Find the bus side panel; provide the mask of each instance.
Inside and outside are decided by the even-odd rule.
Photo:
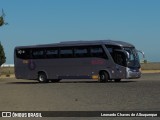
[[[28,60],[24,60],[16,58],[15,61],[15,77],[18,79],[37,79],[37,75],[36,71],[32,70],[30,67],[30,61]]]
[[[99,58],[67,58],[65,59],[53,59],[37,60],[33,60],[35,64],[37,73],[39,72],[37,71],[44,71],[49,79],[55,79],[72,78],[92,78],[92,75],[98,75],[100,70],[105,69],[106,69],[106,66],[110,64],[107,63],[107,60]]]
[[[37,59],[27,60],[23,60],[16,58],[15,63],[15,75],[17,79],[37,79],[38,75],[38,72],[41,71],[45,72],[49,80],[50,79],[54,79],[73,78],[92,78],[92,75],[97,75],[98,77],[99,71],[103,70],[107,71],[110,76],[111,79],[124,78],[125,78],[125,67],[121,66],[111,63],[110,61],[105,59],[99,58],[75,58],[57,59]]]
[[[82,78],[82,76],[88,78],[91,76],[93,70],[91,62],[92,61],[88,58],[68,58],[64,59],[50,59],[42,60],[38,60],[35,62],[37,67],[37,71],[45,71],[48,76],[49,79],[55,79],[62,78],[60,79],[67,78],[75,77],[78,78]]]

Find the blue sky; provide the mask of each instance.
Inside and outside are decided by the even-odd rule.
[[[7,63],[13,63],[13,52],[15,46],[24,45],[30,45],[52,43],[63,41],[82,40],[93,40],[106,39],[119,40],[129,42],[135,45],[137,49],[143,50],[145,52],[147,60],[155,62],[160,62],[160,6],[160,0],[0,0],[0,9],[3,8],[6,15],[5,20],[10,24],[0,28],[0,40],[4,47],[7,59]]]

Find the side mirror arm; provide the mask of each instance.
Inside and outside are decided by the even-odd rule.
[[[141,53],[143,57],[144,60],[145,58],[145,53],[143,51],[139,50],[136,51],[140,53]]]

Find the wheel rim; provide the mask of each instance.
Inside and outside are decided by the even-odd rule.
[[[105,80],[105,75],[103,74],[101,74],[101,80]]]
[[[108,74],[106,72],[101,72],[100,75],[99,79],[100,77],[100,82],[108,82]]]
[[[39,81],[43,82],[45,80],[44,75],[39,75]]]

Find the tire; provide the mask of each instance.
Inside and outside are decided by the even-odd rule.
[[[116,79],[113,81],[118,82],[122,81],[120,80],[122,79]]]
[[[104,83],[107,82],[108,82],[109,78],[109,76],[107,72],[103,71],[101,73],[100,71],[99,77],[99,81]]]
[[[48,83],[49,82],[45,73],[44,72],[40,72],[38,75],[38,81],[41,83]]]

